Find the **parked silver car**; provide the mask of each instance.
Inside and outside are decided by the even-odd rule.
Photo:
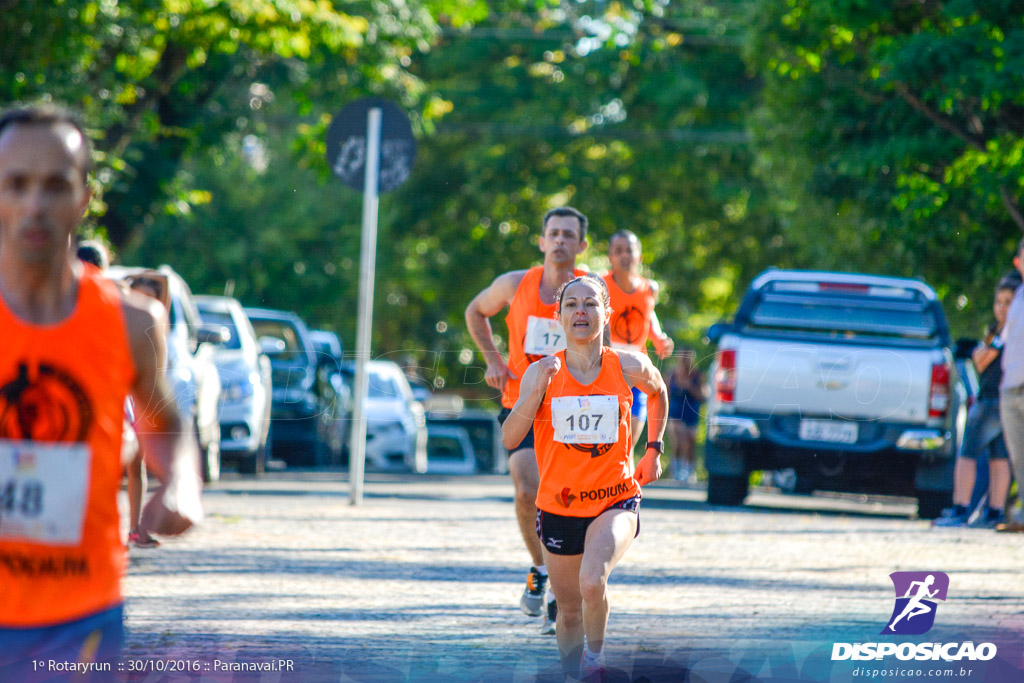
[[[239,302],[235,298],[216,296],[196,296],[195,300],[204,323],[221,327],[228,331],[227,340],[217,348],[213,359],[218,369],[222,387],[219,415],[222,459],[235,461],[239,472],[249,474],[263,474],[266,463],[272,389],[271,365],[268,357],[261,353],[255,331]]]
[[[368,466],[378,469],[403,469],[421,473],[427,471],[427,433],[425,412],[422,404],[414,399],[411,387],[400,367],[392,361],[369,361],[367,365],[368,381],[368,393],[365,411],[367,423],[366,446],[366,459]],[[354,387],[354,365],[346,364],[343,368],[347,381]]]

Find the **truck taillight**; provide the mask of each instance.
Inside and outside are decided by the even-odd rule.
[[[948,366],[944,364],[932,364],[931,381],[929,396],[929,417],[944,417],[949,406],[950,392],[950,374]]]
[[[734,401],[736,381],[736,352],[733,348],[718,351],[717,368],[714,379],[714,385],[717,399],[722,402],[730,403]]]

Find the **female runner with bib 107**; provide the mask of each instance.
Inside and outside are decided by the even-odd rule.
[[[586,677],[605,673],[604,643],[609,613],[607,586],[609,575],[639,532],[638,510],[641,497],[640,487],[659,478],[662,470],[660,458],[667,411],[667,390],[661,375],[645,354],[614,350],[601,343],[611,312],[607,287],[601,279],[587,274],[570,280],[559,292],[557,314],[566,334],[567,349],[532,363],[523,375],[519,399],[501,430],[506,447],[514,446],[533,426],[540,477],[537,500],[537,529],[557,606],[557,641],[566,673]],[[630,425],[632,392],[634,385],[649,396],[648,430],[656,439],[647,443],[646,452],[633,472]]]

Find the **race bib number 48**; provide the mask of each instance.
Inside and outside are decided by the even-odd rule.
[[[529,355],[550,356],[566,348],[565,332],[559,321],[552,318],[544,318],[529,316],[527,326],[526,337],[524,343],[524,352]]]
[[[618,440],[619,417],[617,396],[602,395],[604,396],[573,396],[552,398],[551,409],[555,441],[568,444],[591,444],[614,443]]]
[[[42,444],[25,441],[0,441],[0,539],[26,541],[50,545],[76,545],[81,541],[90,475],[91,452],[87,444]]]

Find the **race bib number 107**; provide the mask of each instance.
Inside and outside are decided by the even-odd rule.
[[[604,395],[600,396],[570,396],[553,398],[551,402],[551,412],[556,441],[563,443],[595,444],[614,443],[618,440],[619,417],[618,408],[618,400],[616,396]]]
[[[87,444],[42,444],[25,441],[0,441],[0,539],[26,541],[50,545],[77,545],[81,540],[89,482],[91,454]]]

